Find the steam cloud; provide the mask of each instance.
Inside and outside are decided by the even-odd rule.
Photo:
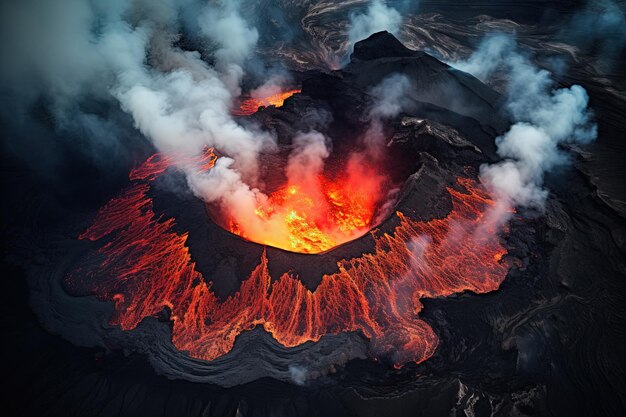
[[[306,381],[308,377],[308,372],[306,368],[299,366],[295,365],[291,365],[288,367],[291,379],[296,385],[302,386],[305,385]]]
[[[324,168],[324,161],[329,156],[329,152],[326,146],[326,138],[320,133],[314,131],[304,134],[299,134],[293,140],[293,148],[286,168],[287,182],[301,184],[306,186],[315,188],[318,183],[317,178],[322,172]]]
[[[396,116],[411,103],[410,96],[412,89],[412,84],[410,80],[406,75],[394,73],[388,76],[369,91],[373,99],[373,104],[369,112],[370,123],[364,137],[364,144],[366,148],[366,152],[375,159],[379,158],[385,144],[383,142],[385,139],[382,120],[387,118],[391,118]]]
[[[576,84],[568,88],[555,88],[548,71],[535,67],[525,55],[518,50],[514,38],[509,35],[495,34],[485,38],[476,51],[467,61],[454,63],[455,67],[468,72],[484,80],[497,71],[505,71],[508,77],[507,98],[506,107],[514,123],[506,133],[496,139],[497,151],[504,161],[490,165],[482,165],[480,174],[482,181],[488,186],[498,199],[509,205],[523,206],[542,209],[548,192],[542,187],[544,174],[567,161],[567,155],[560,149],[567,144],[585,144],[594,140],[598,134],[587,106],[589,100],[586,91]]]
[[[22,104],[24,113],[38,101],[46,102],[59,131],[81,130],[93,133],[102,143],[115,143],[117,132],[109,114],[102,115],[84,109],[103,103],[110,108],[120,108],[132,117],[132,123],[163,152],[191,156],[199,154],[207,146],[217,148],[223,156],[211,172],[199,176],[192,168],[181,164],[192,190],[205,200],[238,210],[254,207],[265,198],[254,186],[258,179],[258,156],[260,151],[271,151],[276,144],[269,134],[250,127],[244,128],[233,120],[230,113],[233,98],[240,94],[240,83],[244,67],[256,45],[259,33],[239,15],[239,1],[203,4],[194,0],[127,1],[95,2],[88,0],[62,0],[52,3],[41,0],[27,0],[3,5],[2,31],[3,39],[1,54],[3,62],[1,78],[6,81],[2,88],[16,98],[27,97]],[[177,40],[187,27],[199,28],[202,50],[214,62],[211,67],[199,51],[186,51],[177,46]]]
[[[350,27],[348,32],[349,42],[351,46],[356,42],[369,36],[374,33],[386,30],[391,33],[396,34],[398,31],[402,22],[402,17],[396,9],[389,7],[383,0],[372,0],[364,14],[353,14],[350,18]]]

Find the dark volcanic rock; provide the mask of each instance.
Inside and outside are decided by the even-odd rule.
[[[431,120],[413,117],[403,117],[394,127],[394,132],[388,145],[392,149],[398,148],[396,152],[412,155],[424,152],[431,155],[441,161],[454,161],[459,165],[473,165],[485,161],[485,156],[480,148],[466,138],[453,128]]]
[[[356,44],[365,52],[356,55],[367,59],[353,59],[341,72],[348,81],[365,90],[369,89],[378,84],[385,78],[393,74],[404,74],[410,79],[416,89],[411,97],[417,101],[429,103],[451,110],[459,114],[471,117],[500,131],[507,127],[506,119],[500,116],[500,95],[473,76],[453,68],[422,51],[418,52],[409,50],[390,34],[382,32]],[[385,52],[373,52],[379,50]]]
[[[400,128],[396,131],[391,139],[391,144],[410,144],[420,149],[425,145],[421,144],[428,141],[430,146],[437,142],[445,146],[446,144],[452,147],[459,148],[468,148],[478,153],[482,152],[479,148],[460,135],[459,132],[452,128],[430,120],[411,117],[406,117],[401,119],[400,124]]]
[[[418,159],[421,164],[419,170],[410,176],[404,184],[396,206],[397,209],[413,218],[425,221],[435,218],[441,218],[450,213],[452,206],[450,196],[445,188],[454,184],[454,175],[450,171],[443,169],[435,158],[426,153],[421,153]]]
[[[373,34],[368,38],[355,43],[353,52],[350,57],[351,61],[364,60],[373,60],[386,57],[409,57],[423,54],[423,52],[418,52],[411,50],[403,45],[400,41],[387,31],[383,31]]]

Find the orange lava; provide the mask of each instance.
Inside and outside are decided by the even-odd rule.
[[[230,231],[249,240],[295,252],[308,253],[319,253],[356,238],[366,233],[370,228],[381,194],[384,177],[364,165],[357,159],[352,159],[344,173],[336,179],[327,179],[320,175],[307,182],[291,182],[269,195],[268,201],[256,209],[254,215],[266,225],[262,229],[250,227],[246,228],[246,222],[239,222],[235,219],[229,219],[228,224]]]
[[[149,195],[150,181],[166,168],[169,159],[155,156],[131,173],[132,185],[100,210],[93,224],[79,238],[94,241],[105,239],[103,246],[91,255],[68,281],[87,277],[95,296],[115,302],[115,312],[110,321],[124,330],[134,329],[144,317],[155,315],[165,307],[170,309],[173,322],[172,338],[175,346],[193,357],[210,361],[228,353],[239,334],[260,325],[286,347],[319,340],[323,335],[358,331],[370,341],[370,352],[373,357],[387,356],[396,364],[424,361],[434,353],[439,341],[432,328],[417,316],[422,309],[421,298],[443,296],[468,290],[479,293],[496,290],[506,275],[509,267],[501,260],[506,251],[501,245],[486,213],[494,203],[473,179],[460,178],[456,187],[448,189],[454,207],[447,217],[426,222],[414,221],[397,212],[399,224],[391,235],[374,232],[375,244],[374,252],[338,262],[338,272],[323,276],[318,288],[311,292],[293,275],[269,276],[267,256],[263,254],[258,265],[237,292],[224,301],[219,300],[191,261],[186,235],[174,232],[174,219],[165,219],[155,213]],[[216,157],[210,153],[198,163],[198,169],[209,169]]]
[[[233,110],[233,114],[243,116],[251,115],[258,111],[262,107],[270,106],[281,107],[286,99],[301,92],[300,88],[278,93],[265,97],[250,97],[243,100],[237,109]]]

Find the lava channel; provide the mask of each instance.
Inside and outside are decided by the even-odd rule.
[[[254,114],[262,107],[272,106],[281,107],[286,99],[301,92],[299,88],[277,93],[263,97],[248,97],[243,99],[238,107],[231,112],[235,115],[242,116],[248,116]]]

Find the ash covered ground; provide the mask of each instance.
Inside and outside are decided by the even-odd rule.
[[[198,197],[184,170],[170,168],[150,182],[149,198],[161,219],[175,219],[171,232],[188,236],[185,243],[196,269],[221,302],[236,294],[265,255],[272,282],[285,273],[292,273],[310,292],[320,288],[324,276],[339,273],[338,262],[375,254],[376,238],[394,232],[400,221],[396,211],[419,223],[447,217],[454,211],[449,188],[459,189],[458,177],[491,183],[492,198],[510,204],[491,239],[507,251],[497,262],[507,268],[495,287],[482,290],[467,277],[454,292],[421,297],[421,308],[414,318],[432,328],[439,344],[425,360],[395,363],[392,350],[377,354],[363,330],[327,333],[319,339],[287,348],[261,326],[240,332],[231,350],[209,362],[183,352],[173,343],[172,306],[148,315],[131,331],[109,323],[116,312],[114,301],[94,291],[94,283],[110,279],[97,251],[108,241],[88,242],[77,238],[93,223],[97,211],[131,184],[128,173],[163,146],[132,108],[134,101],[110,102],[91,92],[76,107],[57,98],[74,97],[39,85],[3,85],[3,202],[4,368],[9,387],[2,396],[10,415],[499,415],[621,415],[626,403],[624,354],[626,273],[624,257],[624,139],[625,123],[623,3],[609,2],[572,4],[533,2],[489,5],[389,2],[383,27],[358,23],[361,16],[376,15],[378,2],[266,2],[241,6],[236,13],[259,31],[254,53],[263,59],[239,62],[246,73],[240,81],[244,93],[259,86],[275,66],[289,88],[301,89],[280,107],[266,107],[249,116],[233,115],[233,121],[255,132],[268,132],[277,145],[273,152],[259,152],[260,172],[269,188],[284,181],[280,168],[286,164],[299,132],[315,131],[329,139],[327,169],[331,171],[376,128],[384,139],[381,160],[389,177],[386,207],[372,224],[375,231],[317,255],[293,253],[247,241],[221,227],[210,204]],[[539,152],[560,160],[504,152],[500,138],[512,137],[517,122],[551,132],[559,113],[550,120],[517,118],[509,84],[517,73],[506,66],[512,61],[531,66],[540,80],[544,69],[552,81],[544,98],[551,103],[554,91],[576,92],[571,85],[582,85],[589,97],[570,120],[573,140],[555,141]],[[516,174],[538,159],[541,178],[531,177],[518,188],[501,188],[488,169],[503,169],[506,158],[516,161]],[[197,59],[221,65],[190,26],[182,25],[172,43],[182,51],[201,51]],[[372,111],[381,102],[376,86],[408,90],[382,97],[390,110],[377,119]],[[161,56],[152,58],[166,72],[182,63]],[[533,77],[522,79],[524,90],[533,90]],[[499,58],[505,66],[486,71]],[[180,16],[195,9],[181,7]],[[603,34],[587,34],[588,26]]]

